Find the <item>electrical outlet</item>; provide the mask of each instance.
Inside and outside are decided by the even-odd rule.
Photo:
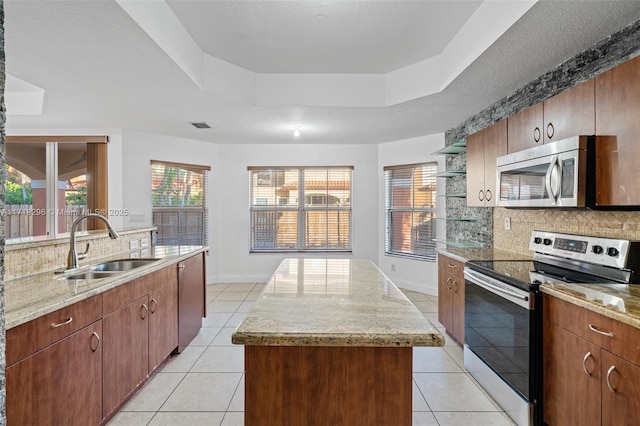
[[[142,238],[140,241],[140,246],[143,247],[147,247],[149,244],[149,239],[147,238]]]
[[[131,240],[129,243],[129,249],[132,250],[138,249],[139,246],[138,241],[139,240]]]
[[[511,230],[511,221],[509,217],[506,217],[504,220],[504,229],[507,230]]]
[[[391,271],[394,272],[396,271],[396,264],[392,263],[390,266]]]

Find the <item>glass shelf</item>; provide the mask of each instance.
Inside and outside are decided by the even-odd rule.
[[[448,194],[438,195],[439,197],[452,198],[466,198],[468,194],[464,193],[451,193],[453,194]]]
[[[438,243],[444,244],[448,247],[459,248],[482,248],[484,247],[480,244],[475,242],[470,241],[450,240],[442,240],[434,239],[435,242]]]
[[[465,175],[466,174],[466,170],[446,170],[448,171],[441,172],[436,174],[436,177],[441,177],[448,178]]]
[[[438,217],[435,219],[449,221],[468,222],[475,222],[478,220],[475,218],[453,217],[449,217],[441,218],[443,217]]]
[[[439,150],[432,153],[432,155],[458,154],[466,151],[466,140],[462,140],[449,145]]]

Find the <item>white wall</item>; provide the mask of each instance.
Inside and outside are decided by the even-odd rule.
[[[210,199],[209,203],[210,209],[209,215],[210,233],[209,241],[210,253],[207,257],[207,283],[216,282],[219,273],[217,260],[213,253],[218,252],[218,231],[216,227],[219,223],[216,206],[217,189],[215,183],[219,181],[217,174],[219,167],[218,145],[211,143],[129,130],[123,130],[121,151],[122,155],[122,176],[121,181],[122,207],[129,210],[129,215],[124,217],[123,227],[152,226],[151,187],[151,169],[150,160],[155,160],[204,165],[210,166],[212,170],[209,176]],[[110,174],[110,193],[117,177]]]
[[[384,250],[385,217],[384,212],[384,178],[383,167],[387,166],[431,162],[438,162],[438,171],[444,170],[444,156],[431,154],[444,146],[445,141],[444,134],[436,134],[382,144],[378,145],[378,189],[379,197],[377,210],[380,212],[377,223],[378,241],[378,267],[399,287],[422,292],[437,295],[437,264],[433,262],[422,261],[396,256],[385,255]],[[445,217],[445,198],[439,197],[437,206],[436,215],[441,218]],[[444,237],[446,225],[443,220],[438,220],[437,235]],[[444,184],[443,179],[438,179],[437,194],[444,194]],[[391,264],[395,264],[395,271],[391,271]]]
[[[341,257],[377,259],[378,235],[376,229],[378,222],[378,193],[376,186],[378,176],[377,145],[302,145],[292,144],[270,145],[258,144],[238,145],[227,144],[219,146],[219,180],[216,184],[219,189],[220,226],[217,236],[221,249],[217,254],[220,267],[219,281],[223,282],[266,281],[271,275],[283,258],[298,256],[294,254],[283,254],[249,253],[249,226],[250,222],[249,207],[249,177],[248,166],[353,166],[352,209],[352,254],[335,254],[331,256]],[[316,255],[326,257],[326,253]]]

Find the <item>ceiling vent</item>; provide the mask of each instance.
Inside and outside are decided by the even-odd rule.
[[[193,122],[191,123],[195,128],[200,129],[208,129],[212,127],[205,122]]]

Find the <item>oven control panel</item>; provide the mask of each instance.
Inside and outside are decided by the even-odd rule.
[[[621,269],[625,267],[630,244],[629,240],[574,235],[541,231],[533,231],[530,240],[529,249],[535,252],[588,262],[600,265],[613,267]]]

